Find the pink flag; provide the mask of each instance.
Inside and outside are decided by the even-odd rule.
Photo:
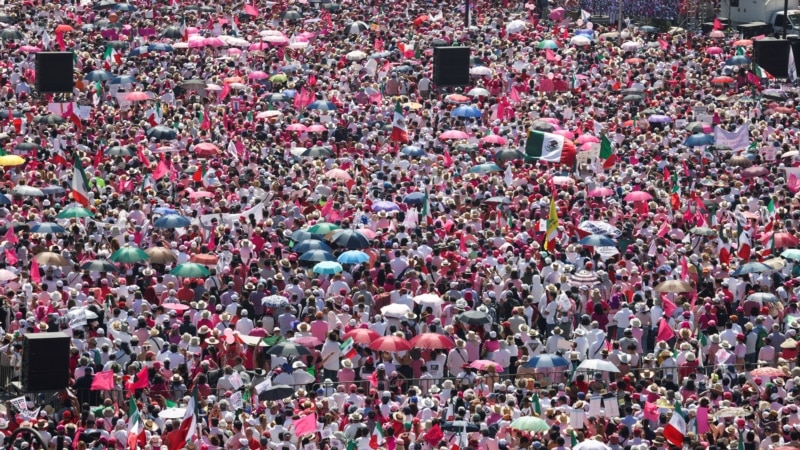
[[[669,43],[666,41],[660,38],[658,40],[661,49],[666,50],[669,48]]]
[[[213,251],[216,247],[215,238],[215,233],[213,229],[209,232],[209,239],[208,237],[207,247],[209,251]]]
[[[165,163],[163,159],[162,159],[154,170],[153,172],[153,176],[155,180],[159,180],[160,179],[169,173],[169,169]]]
[[[658,406],[654,403],[646,402],[644,408],[644,415],[645,419],[647,419],[652,423],[657,423],[659,419]]]
[[[509,96],[510,102],[515,104],[521,102],[521,97],[517,89],[513,87]]]
[[[294,422],[294,427],[295,435],[299,437],[310,433],[315,433],[317,429],[317,421],[315,413],[311,413],[299,419]]]
[[[466,238],[466,236],[464,232],[462,232],[459,239],[459,251],[463,253],[467,253]]]
[[[546,59],[548,62],[552,62],[557,61],[557,58],[554,52],[550,49],[546,49]]]
[[[681,279],[684,281],[688,279],[689,275],[688,262],[687,258],[684,255],[681,259]]]
[[[230,92],[230,88],[229,83],[225,82],[223,85],[222,89],[218,98],[220,101],[224,99],[228,96]]]
[[[320,211],[320,216],[324,218],[328,218],[326,217],[331,213],[333,204],[333,199],[329,199]]]
[[[444,150],[444,159],[443,163],[444,167],[448,168],[452,166],[453,164],[453,160],[446,147]]]
[[[787,186],[789,190],[793,193],[797,193],[800,188],[800,181],[795,174],[790,174]]]
[[[3,239],[9,243],[15,244],[19,242],[18,238],[17,237],[14,232],[13,226],[9,226],[7,231]]]
[[[66,44],[64,40],[63,32],[58,32],[60,33],[56,33],[56,40],[59,46],[61,51],[64,52],[66,49]]]
[[[35,258],[35,257],[31,259],[31,265],[30,269],[31,275],[31,281],[35,282],[36,283],[40,283],[41,281],[41,277],[39,269],[39,265]]]
[[[5,250],[5,257],[6,263],[13,266],[14,265],[18,263],[18,258],[16,254],[16,252],[13,248],[9,248]]]
[[[666,293],[661,293],[662,307],[664,311],[664,315],[667,317],[672,317],[677,307],[674,302],[673,302],[668,298]]]
[[[203,114],[203,119],[201,125],[201,129],[204,130],[209,130],[211,129],[210,116],[208,109],[209,108],[206,108]]]
[[[248,4],[244,5],[244,10],[246,14],[258,17],[259,13],[256,7],[252,5]]]
[[[657,233],[658,237],[662,237],[662,238],[670,231],[671,227],[669,221],[664,221],[661,226]]]
[[[704,434],[710,430],[709,423],[709,411],[707,407],[698,407],[696,413],[697,430],[699,434]]]
[[[675,337],[674,331],[669,327],[668,323],[664,318],[660,322],[658,333],[656,338],[656,342],[662,341],[666,342]]]
[[[102,371],[96,374],[95,375],[91,385],[91,390],[112,390],[114,387],[114,372],[110,370],[106,371]]]

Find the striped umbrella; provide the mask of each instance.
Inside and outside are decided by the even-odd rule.
[[[581,270],[576,273],[570,275],[569,278],[570,285],[577,286],[586,286],[590,287],[599,283],[599,279],[595,273],[585,270]]]

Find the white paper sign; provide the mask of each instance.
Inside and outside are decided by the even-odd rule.
[[[37,420],[41,407],[40,407],[33,411],[28,410],[20,411],[19,415],[28,420]]]
[[[259,394],[263,392],[268,388],[272,386],[272,381],[269,377],[267,379],[260,383],[255,386],[256,393]]]
[[[74,329],[75,328],[80,328],[87,325],[87,318],[86,309],[80,308],[69,312],[68,316],[69,318],[69,327]]]
[[[619,404],[617,398],[613,394],[609,397],[603,397],[603,404],[605,411],[605,416],[611,418],[620,416],[619,408]]]
[[[331,448],[339,450],[343,450],[344,449],[343,445],[341,441],[337,439],[332,439],[331,438],[330,443]]]
[[[241,391],[237,391],[230,396],[229,400],[231,404],[235,411],[236,410],[242,409],[244,408],[243,401],[243,395]]]
[[[29,411],[28,410],[26,397],[22,396],[20,397],[14,398],[10,400],[10,402],[20,413]]]
[[[599,417],[602,406],[601,397],[597,396],[590,399],[590,406],[589,413],[590,417]]]
[[[233,374],[229,376],[229,380],[232,385],[234,389],[238,389],[243,386],[243,383],[239,373],[234,371],[234,373]]]
[[[583,409],[572,409],[570,412],[570,426],[574,429],[580,429],[584,428],[584,425],[586,413]]]

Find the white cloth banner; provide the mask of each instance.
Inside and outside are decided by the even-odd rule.
[[[743,125],[733,132],[729,132],[717,126],[714,128],[715,145],[720,146],[729,146],[734,151],[743,150],[748,148],[750,144],[749,133],[749,129],[747,125]]]

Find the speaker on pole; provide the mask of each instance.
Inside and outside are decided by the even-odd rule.
[[[436,87],[461,87],[470,85],[469,73],[470,59],[470,47],[443,47],[433,47],[434,59],[433,82]]]
[[[54,391],[66,388],[69,382],[69,361],[70,337],[61,331],[51,333],[43,333],[25,334],[23,342],[23,350],[20,380],[23,391],[28,392]]]
[[[69,52],[41,52],[36,54],[35,67],[36,79],[35,86],[38,93],[72,93],[74,85],[73,70],[73,53]]]

